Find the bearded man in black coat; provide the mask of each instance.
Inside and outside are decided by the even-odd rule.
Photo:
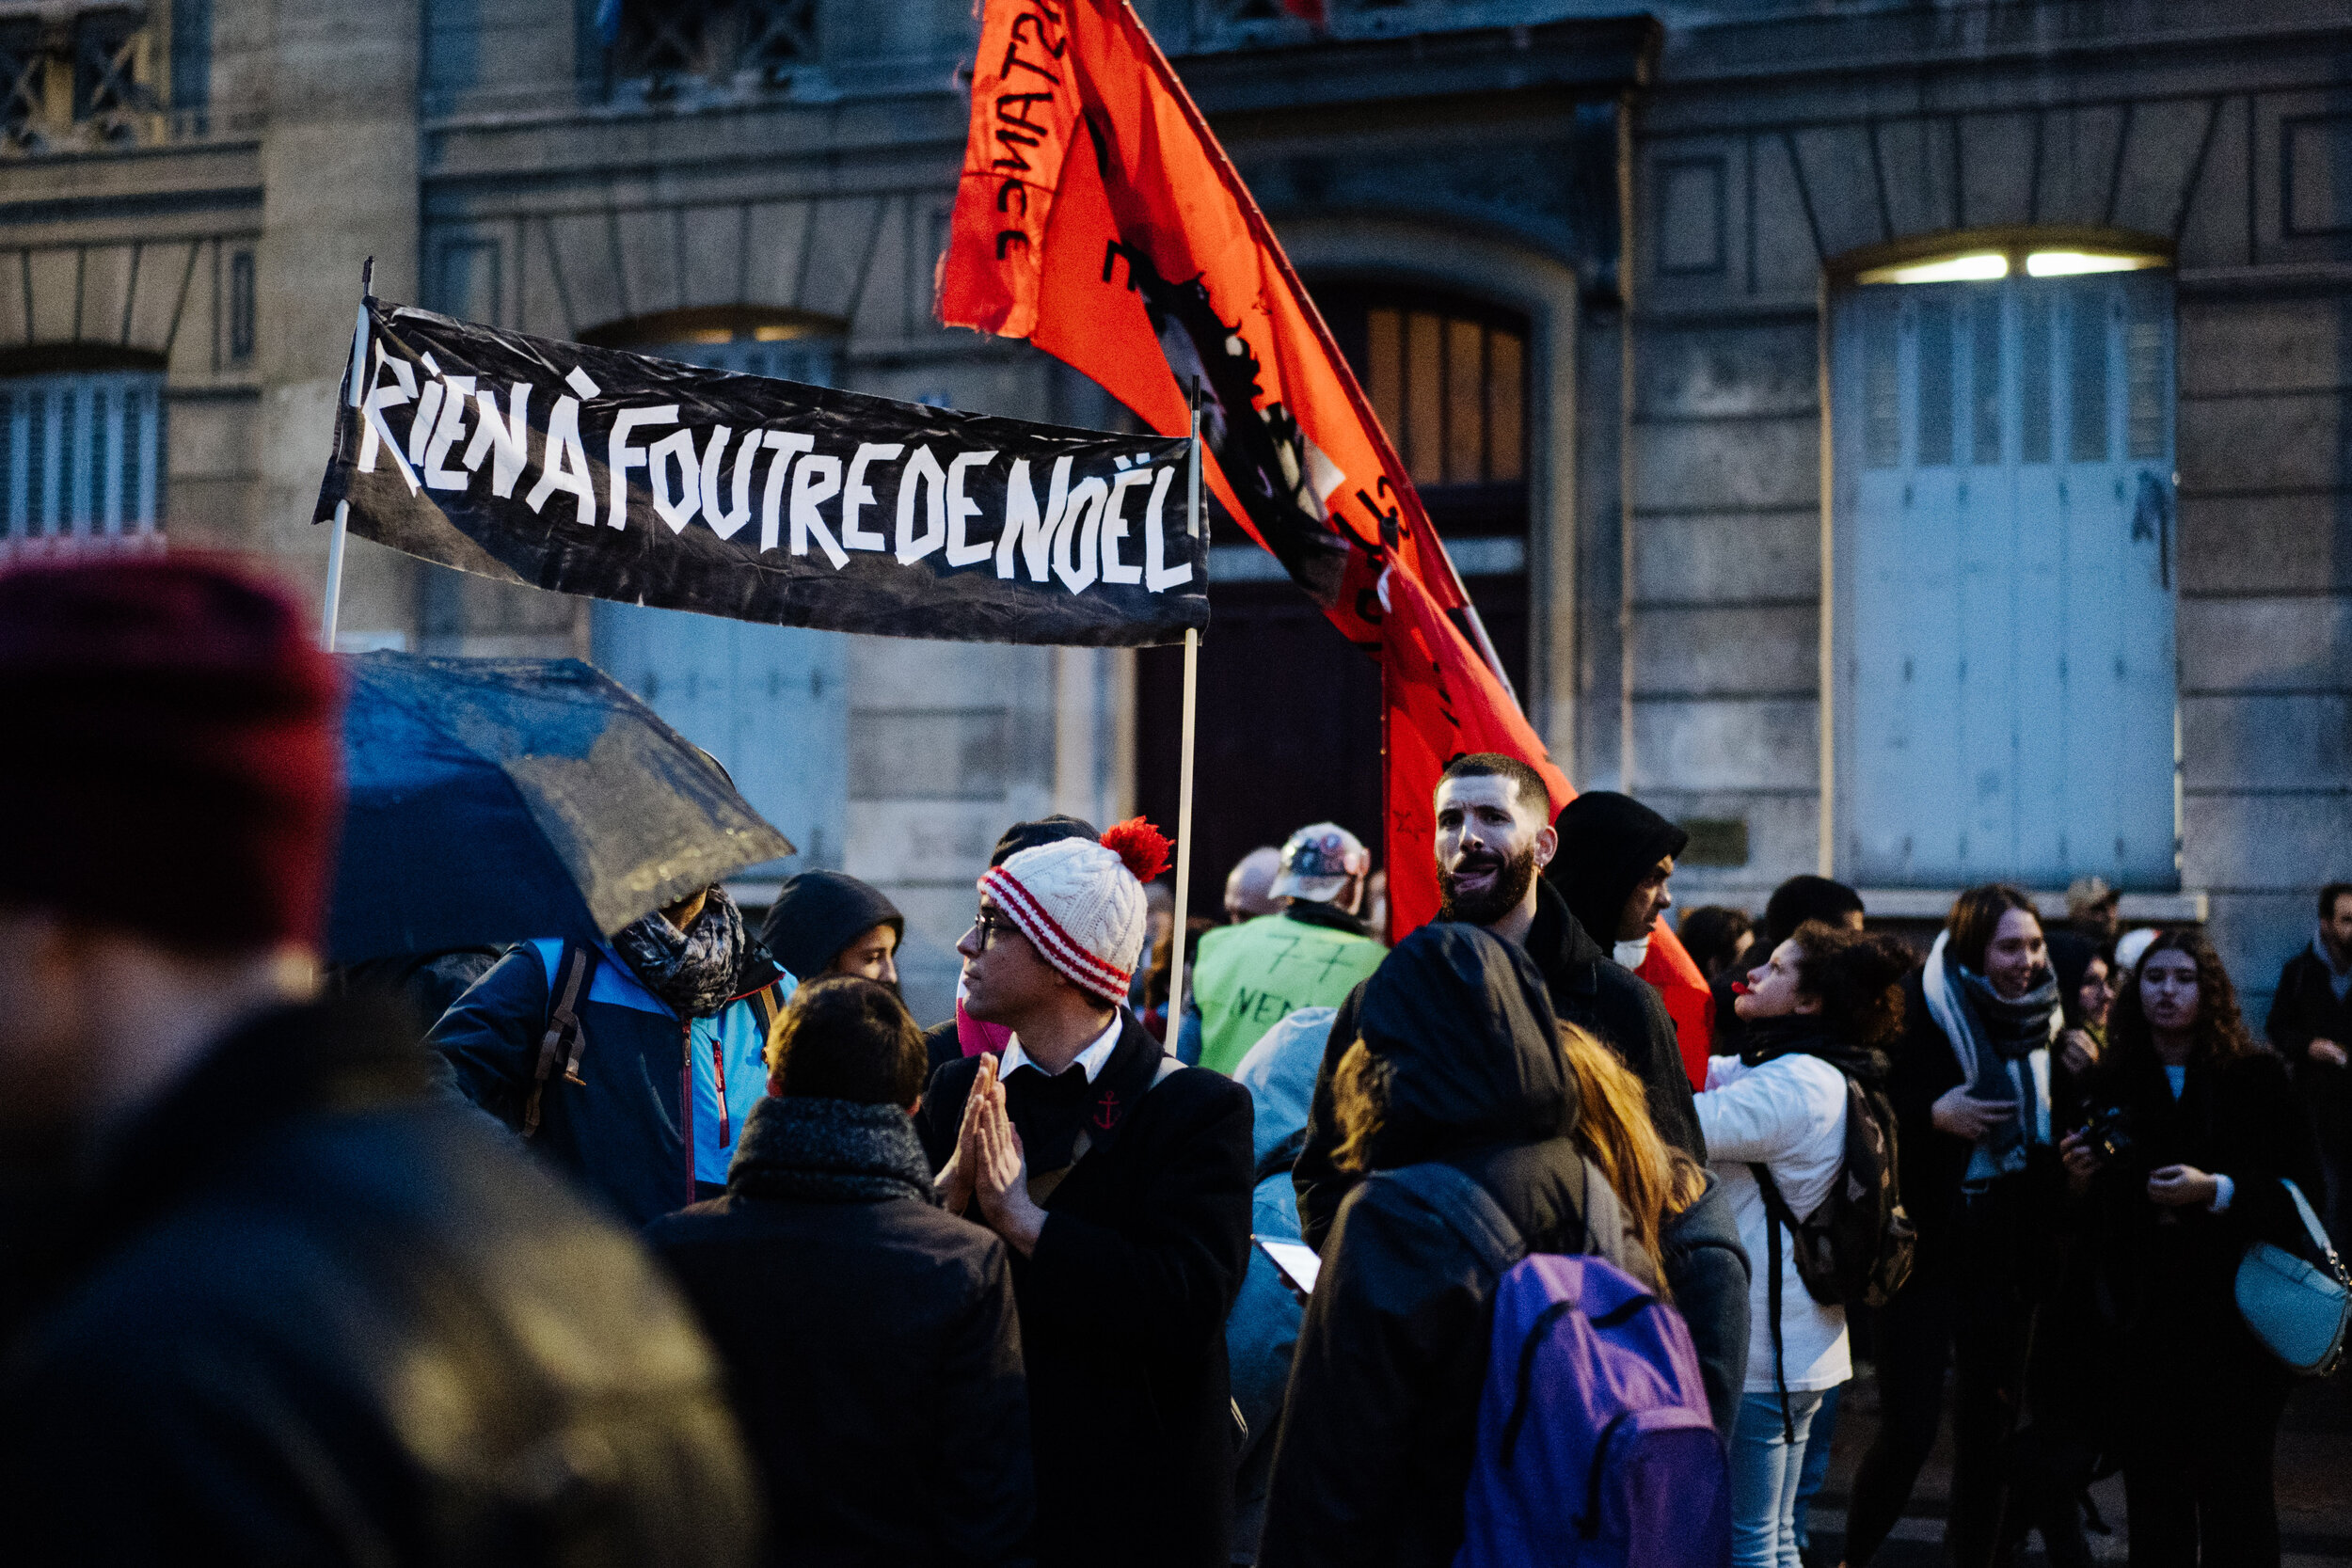
[[[1593,1032],[1644,1082],[1650,1117],[1662,1139],[1704,1164],[1706,1152],[1671,1021],[1655,989],[1622,966],[1589,935],[1542,872],[1558,847],[1548,789],[1538,772],[1516,757],[1475,752],[1453,759],[1438,784],[1436,843],[1442,920],[1471,925],[1522,949],[1543,977],[1556,1017]],[[1712,1189],[1669,1226],[1661,1239],[1669,1283],[1688,1321],[1719,1426],[1725,1433],[1745,1377],[1748,1261],[1720,1189]],[[1355,1178],[1339,1169],[1332,1157],[1339,1141],[1330,1085],[1340,1060],[1358,1037],[1366,987],[1359,985],[1335,1016],[1311,1107],[1306,1144],[1293,1168],[1303,1237],[1320,1251]]]
[[[217,563],[174,559],[19,570],[0,577],[0,813],[31,830],[0,836],[0,1528],[10,1564],[284,1562],[385,1565],[744,1563],[756,1532],[756,1498],[713,1364],[685,1308],[637,1244],[431,1087],[429,1055],[388,1004],[311,1002],[339,814],[336,672],[298,613],[274,592]]]
[[[1075,836],[1015,852],[979,880],[979,917],[960,942],[969,1013],[1014,1031],[1002,1061],[985,1054],[953,1061],[935,1073],[919,1119],[948,1209],[971,1212],[1009,1243],[1028,1383],[1038,1502],[1037,1558],[1042,1568],[1090,1568],[1106,1563],[1219,1568],[1227,1561],[1238,1431],[1230,1394],[1223,1327],[1248,1265],[1252,1188],[1252,1106],[1246,1090],[1220,1075],[1180,1067],[1122,1006],[1142,945],[1146,919],[1142,883],[1165,865],[1166,841],[1136,818],[1092,840]]]

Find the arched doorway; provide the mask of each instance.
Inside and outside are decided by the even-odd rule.
[[[1212,627],[1201,642],[1196,768],[1192,906],[1214,915],[1227,871],[1246,852],[1317,819],[1338,820],[1381,852],[1382,795],[1379,667],[1345,642],[1320,611],[1239,529],[1224,524],[1212,532]],[[1314,298],[1399,452],[1464,579],[1516,687],[1527,690],[1530,637],[1529,324],[1525,316],[1467,296],[1397,282],[1340,277],[1313,284]],[[1158,824],[1175,825],[1181,732],[1182,649],[1162,647],[1138,656],[1136,752],[1137,807]]]

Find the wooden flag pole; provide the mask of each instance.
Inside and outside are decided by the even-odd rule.
[[[321,635],[323,650],[332,655],[336,648],[341,590],[347,537],[348,499],[337,503],[330,539]],[[349,376],[348,406],[360,408],[364,393],[366,346],[368,341],[366,298],[372,292],[373,258],[369,257],[363,266],[363,300],[358,311]]]
[[[1185,975],[1185,955],[1191,857],[1199,629],[1188,627],[1185,632],[1180,752],[1180,778],[1176,849],[1176,882],[1171,940],[1171,962],[1167,1048],[1173,1053],[1182,1027]],[[1201,395],[1197,376],[1191,389],[1191,445],[1187,479],[1187,529],[1196,541],[1201,536]]]

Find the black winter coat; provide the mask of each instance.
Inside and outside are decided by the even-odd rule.
[[[2341,998],[2335,993],[2327,964],[2308,945],[2284,963],[2266,1019],[2265,1032],[2290,1067],[2325,1138],[2335,1144],[2352,1142],[2352,1069],[2314,1060],[2307,1053],[2313,1038],[2328,1038],[2352,1052],[2352,990]]]
[[[1539,882],[1538,914],[1526,949],[1544,976],[1555,1015],[1587,1029],[1610,1044],[1644,1081],[1660,1134],[1703,1162],[1706,1155],[1672,1023],[1655,989],[1606,956],[1568,913],[1557,891]],[[1727,1433],[1744,1384],[1749,1331],[1749,1261],[1740,1244],[1726,1197],[1711,1183],[1706,1196],[1665,1227],[1661,1240],[1667,1282],[1690,1327],[1719,1431]],[[1334,1018],[1311,1107],[1306,1144],[1294,1169],[1303,1237],[1321,1251],[1340,1204],[1354,1182],[1329,1163],[1335,1144],[1329,1085],[1339,1059],[1356,1037],[1366,986],[1358,986]]]
[[[2233,1289],[2237,1261],[2249,1242],[2266,1239],[2302,1256],[2310,1250],[2303,1227],[2281,1182],[2292,1180],[2315,1202],[2322,1177],[2312,1135],[2280,1057],[2263,1053],[2217,1063],[2191,1063],[2176,1103],[2162,1068],[2152,1056],[2112,1063],[2098,1078],[2100,1098],[2125,1107],[2134,1146],[2130,1163],[2100,1170],[2084,1203],[2084,1235],[2121,1326],[2126,1364],[2143,1378],[2189,1357],[2217,1358],[2238,1375],[2285,1382],[2287,1374],[2254,1339],[2236,1311]],[[2233,1180],[2231,1206],[2217,1215],[2197,1207],[2159,1209],[2144,1192],[2150,1171],[2177,1162]]]
[[[1751,1321],[1752,1259],[1744,1252],[1730,1199],[1710,1172],[1704,1196],[1685,1212],[1664,1222],[1660,1238],[1662,1268],[1676,1306],[1691,1330],[1716,1433],[1728,1442],[1745,1386]]]
[[[0,1362],[0,1509],[10,1563],[607,1564],[731,1564],[748,1561],[757,1528],[755,1491],[710,1357],[686,1308],[637,1244],[463,1112],[432,1096],[426,1056],[377,1003],[273,1010],[228,1037],[116,1142],[103,1166],[73,1196],[62,1250],[0,1263],[35,1286],[31,1312]]]
[[[1263,1568],[1443,1568],[1463,1541],[1463,1498],[1475,1451],[1476,1410],[1486,1376],[1495,1275],[1448,1222],[1386,1182],[1358,1182],[1343,1200],[1302,1323],[1272,1474],[1259,1560]],[[1438,1160],[1479,1181],[1534,1251],[1584,1252],[1586,1183],[1599,1178],[1561,1127],[1573,1125],[1577,1108],[1538,974],[1525,954],[1467,926],[1432,926],[1411,934],[1366,984],[1363,1037],[1390,1072],[1383,1119],[1366,1146],[1375,1171]],[[1642,1257],[1629,1236],[1622,1251]]]
[[[1101,1564],[1220,1568],[1227,1562],[1239,1435],[1231,1402],[1224,1327],[1248,1262],[1252,1182],[1252,1104],[1247,1092],[1223,1075],[1182,1068],[1152,1083],[1165,1053],[1134,1018],[1122,1011],[1122,1034],[1096,1085],[1134,1085],[1112,1107],[1097,1099],[1087,1128],[1090,1145],[1042,1203],[1049,1218],[1031,1257],[1011,1259],[1029,1391],[1038,1485],[1038,1560],[1047,1568],[1101,1568]],[[934,1170],[946,1164],[977,1069],[977,1058],[957,1058],[934,1076],[917,1119]],[[1040,1144],[1015,1109],[1015,1126],[1030,1148]]]
[[[771,1529],[766,1560],[772,1564],[960,1568],[1027,1562],[1034,1504],[1027,1401],[1006,1244],[992,1232],[937,1209],[924,1187],[890,1180],[902,1164],[918,1183],[928,1174],[911,1122],[895,1108],[769,1099],[754,1110],[724,1196],[653,1222],[646,1238],[677,1276],[726,1366],[735,1404],[766,1491]]]
[[[2265,1022],[2265,1031],[2271,1042],[2291,1065],[2304,1065],[2312,1039],[2326,1037],[2352,1052],[2352,990],[2340,997],[2334,990],[2328,967],[2308,945],[2284,963]]]
[[[1902,1202],[1918,1233],[1912,1280],[1924,1283],[1942,1281],[1960,1216],[1962,1183],[1975,1146],[1969,1141],[1935,1128],[1931,1111],[1936,1099],[1963,1083],[1963,1073],[1951,1043],[1926,1006],[1922,972],[1915,970],[1903,978],[1903,1028],[1889,1052],[1888,1096],[1898,1118],[1899,1181]]]
[[[1687,1073],[1682,1065],[1673,1022],[1655,989],[1615,961],[1581,928],[1552,884],[1539,879],[1537,914],[1524,948],[1547,983],[1551,1006],[1560,1020],[1586,1028],[1608,1044],[1645,1085],[1652,1118],[1661,1137],[1704,1164],[1706,1155]],[[1353,990],[1334,1018],[1310,1111],[1306,1144],[1294,1169],[1303,1238],[1320,1250],[1352,1180],[1338,1171],[1329,1159],[1336,1143],[1329,1085],[1338,1062],[1359,1035],[1358,1023],[1368,981]]]

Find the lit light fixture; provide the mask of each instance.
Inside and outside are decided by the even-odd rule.
[[[1919,284],[2003,279],[2010,272],[2009,257],[1999,252],[1979,252],[1870,269],[1860,274],[1856,281],[1863,284]]]
[[[2061,277],[2136,270],[2161,265],[2161,261],[2153,257],[2093,253],[2078,251],[2038,251],[2026,257],[2026,272],[2033,277]]]

